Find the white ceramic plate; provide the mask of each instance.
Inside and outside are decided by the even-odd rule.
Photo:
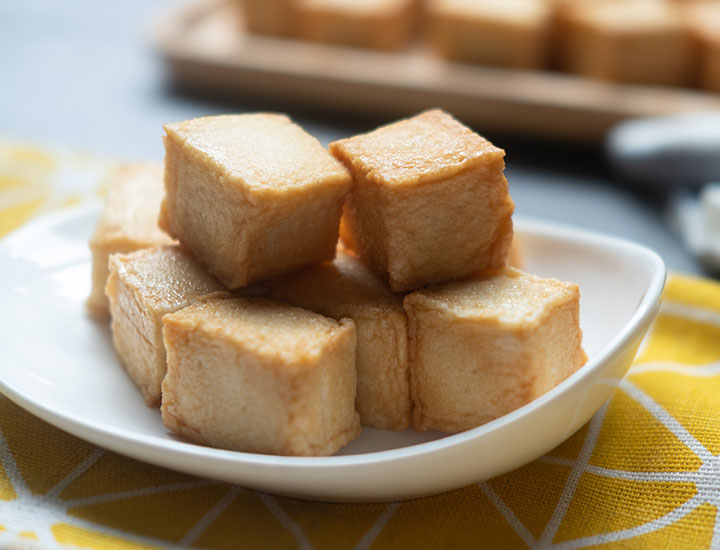
[[[589,361],[582,369],[541,398],[495,421],[460,434],[397,432],[368,429],[337,456],[322,458],[294,458],[226,451],[181,442],[165,430],[157,410],[148,409],[114,355],[107,326],[87,318],[84,305],[89,290],[90,260],[87,244],[100,208],[95,204],[36,220],[0,243],[0,332],[3,342],[0,352],[0,392],[43,420],[79,437],[122,454],[176,470],[268,491],[314,499],[354,501],[402,499],[441,492],[499,475],[539,457],[566,439],[587,421],[609,396],[613,387],[627,371],[642,338],[656,312],[665,277],[664,263],[654,252],[631,242],[536,221],[518,220],[515,228],[521,236],[527,271],[579,283],[581,291],[581,319]]]

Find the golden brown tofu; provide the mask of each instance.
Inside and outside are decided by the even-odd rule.
[[[333,454],[360,433],[359,418],[354,408],[356,386],[355,363],[355,326],[350,319],[335,321],[306,310],[259,298],[211,297],[163,318],[168,373],[163,383],[162,419],[170,430],[194,442],[234,450],[271,454],[308,456]]]
[[[579,324],[579,291],[577,285],[552,279],[544,279],[510,268],[482,277],[438,285],[407,295],[404,300],[409,326],[409,356],[415,428],[420,431],[432,429],[455,432],[472,428],[511,412],[546,392],[577,370],[587,359],[581,345],[582,334]]]
[[[546,0],[484,0],[478,1],[456,0],[430,0],[427,4],[427,23],[431,45],[444,57],[453,60],[524,69],[540,69],[545,61],[551,11]]]
[[[407,357],[407,320],[402,304],[402,297],[392,292],[387,283],[376,275],[355,257],[345,252],[340,252],[333,262],[318,263],[270,282],[270,296],[297,306],[306,308],[335,319],[350,318],[355,322],[357,333],[356,365],[357,369],[357,388],[356,407],[363,425],[380,428],[400,430],[408,428],[411,422],[411,406]]]
[[[710,91],[720,92],[720,3],[715,0],[686,0],[680,4],[700,52],[699,73],[699,85]]]
[[[239,2],[246,29],[252,33],[282,36],[288,34],[293,17],[292,10],[293,0],[235,0]]]
[[[561,67],[568,71],[603,80],[632,83],[668,85],[686,85],[691,83],[696,64],[696,49],[682,19],[679,7],[672,3],[638,0],[601,2],[575,2],[558,14],[558,44]]]
[[[519,269],[524,269],[524,250],[523,245],[518,235],[515,234],[508,254],[507,261],[507,265]]]
[[[128,255],[112,255],[109,262],[110,270],[107,287],[112,315],[113,342],[117,353],[132,379],[141,391],[147,406],[156,406],[160,405],[161,383],[166,371],[165,353],[162,341],[161,316],[186,306],[201,296],[224,289],[216,279],[205,272],[189,253],[178,246],[166,246],[134,252]]]
[[[548,33],[547,56],[546,60],[549,68],[556,70],[562,70],[566,68],[567,64],[564,53],[565,20],[567,17],[567,12],[574,7],[572,6],[592,3],[612,1],[626,1],[624,0],[546,0],[551,13]]]
[[[326,43],[387,50],[397,50],[403,48],[410,40],[415,22],[416,9],[415,0],[296,0],[293,7],[295,20],[295,35],[300,38]]]
[[[157,220],[163,195],[163,171],[161,166],[150,164],[130,164],[119,168],[108,183],[107,197],[95,230],[89,244],[92,255],[92,288],[87,303],[88,311],[96,317],[105,318],[109,316],[109,306],[105,291],[109,272],[108,261],[110,255],[116,253],[128,253],[141,249],[155,246],[172,244],[173,240],[158,228]]]
[[[379,128],[372,132],[332,143],[329,150],[353,172],[354,185],[345,206],[343,237],[346,244],[381,274],[388,277],[392,291],[399,292],[419,288],[427,284],[461,277],[477,270],[503,267],[512,239],[512,215],[514,208],[504,174],[504,152],[441,110],[431,110],[411,118]]]
[[[347,170],[327,153],[320,143],[285,116],[274,114],[251,114],[207,117],[166,125],[165,195],[160,216],[160,226],[187,246],[205,267],[229,288],[240,288],[253,281],[288,272],[303,265],[334,258],[342,203],[353,181]]]

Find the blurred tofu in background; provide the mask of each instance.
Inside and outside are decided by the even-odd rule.
[[[238,1],[243,13],[245,25],[247,30],[252,33],[283,36],[289,33],[290,26],[292,19],[292,0],[235,0]]]
[[[242,6],[247,29],[252,33],[290,36],[302,39],[330,44],[391,51],[403,49],[411,40],[417,17],[417,0],[242,0]]]
[[[551,10],[547,0],[428,0],[426,4],[428,34],[432,46],[442,56],[451,60],[523,69],[539,69],[544,66]]]
[[[326,43],[391,51],[403,49],[409,43],[414,29],[417,9],[415,0],[294,0],[294,34],[297,38]]]
[[[720,92],[720,1],[714,0],[690,0],[679,4],[683,10],[687,23],[700,51],[699,72],[699,84],[702,88],[716,92]]]
[[[251,33],[290,37],[328,44],[389,51],[408,51],[415,35],[446,60],[518,69],[557,69],[587,77],[613,82],[681,86],[699,85],[707,90],[720,91],[720,0],[235,0],[242,8],[246,29]]]
[[[561,4],[557,15],[559,36],[556,43],[559,47],[560,65],[565,70],[589,77],[616,82],[684,86],[692,83],[696,65],[696,48],[688,29],[684,24],[680,8],[673,3],[649,0],[612,0],[608,1],[578,1]]]
[[[92,289],[87,304],[89,312],[97,318],[104,319],[110,316],[109,304],[105,289],[109,274],[108,259],[113,254],[120,253],[127,254],[141,249],[171,244],[175,241],[160,229],[157,222],[161,202],[164,194],[162,165],[135,163],[119,167],[109,180],[107,197],[89,245],[92,255]]]

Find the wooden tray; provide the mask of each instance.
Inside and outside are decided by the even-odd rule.
[[[238,93],[265,98],[289,100],[335,110],[372,113],[393,118],[437,106],[446,109],[465,122],[481,130],[564,139],[600,141],[610,126],[623,118],[707,110],[720,110],[720,96],[687,89],[621,85],[598,82],[560,73],[499,69],[447,62],[434,56],[420,45],[402,53],[392,54],[247,34],[238,15],[229,0],[200,0],[164,15],[156,29],[155,40],[168,64],[173,79],[181,86],[206,92]]]

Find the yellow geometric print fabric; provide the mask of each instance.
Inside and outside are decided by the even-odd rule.
[[[609,400],[582,430],[547,455],[506,475],[438,496],[390,504],[341,504],[305,502],[193,477],[144,464],[98,448],[55,429],[0,396],[0,549],[103,549],[193,548],[354,549],[523,548],[544,549],[689,549],[720,548],[720,283],[677,275],[670,278],[659,315],[632,368]],[[0,232],[10,230],[35,214],[63,205],[91,189],[57,184],[58,164],[68,164],[42,151],[0,144]],[[102,163],[72,159],[74,171],[85,170],[88,180],[102,176]]]

